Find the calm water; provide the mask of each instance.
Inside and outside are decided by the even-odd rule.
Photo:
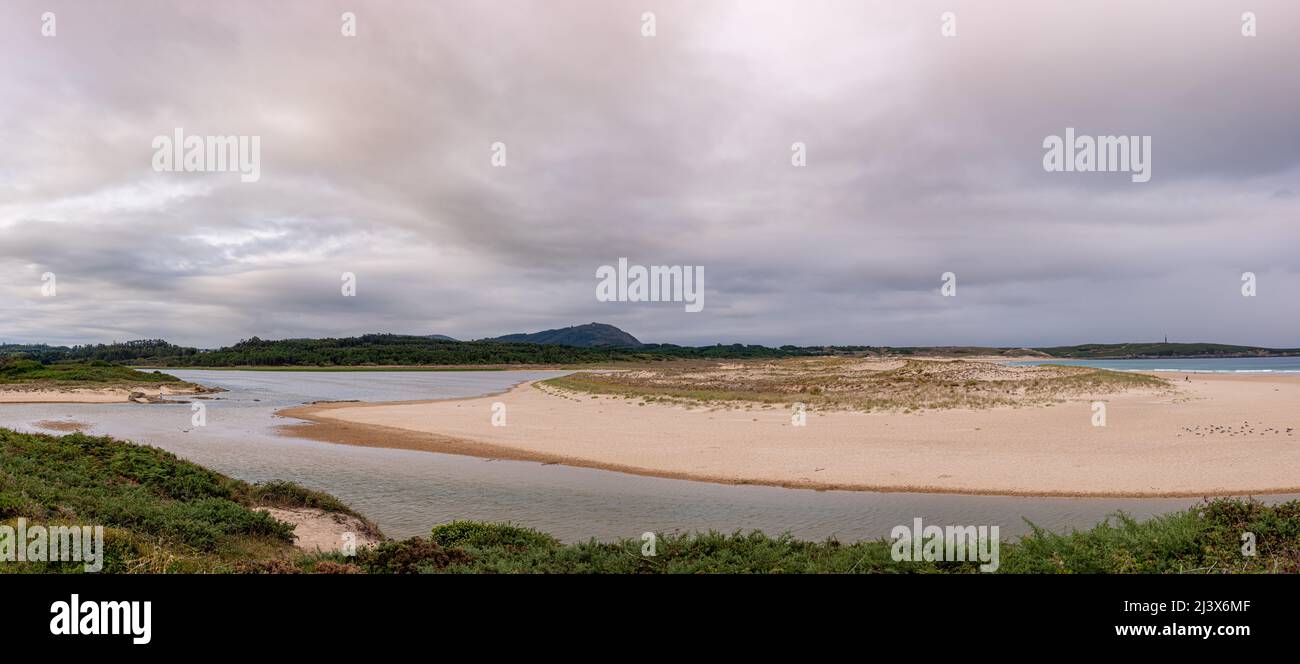
[[[736,486],[636,476],[599,470],[421,452],[329,444],[277,435],[274,426],[295,421],[275,416],[274,410],[315,400],[356,399],[378,401],[464,397],[504,390],[518,381],[555,375],[559,372],[275,372],[170,370],[185,380],[229,389],[207,402],[207,427],[192,428],[189,404],[0,404],[0,426],[39,432],[38,421],[71,420],[94,424],[92,431],[164,448],[195,462],[247,481],[287,479],[334,494],[377,522],[387,535],[397,537],[425,534],[432,525],[459,518],[513,522],[545,530],[567,541],[639,536],[644,531],[760,530],[814,540],[832,536],[845,540],[888,538],[890,529],[919,517],[932,524],[1000,525],[1004,537],[1026,533],[1025,519],[1056,531],[1090,527],[1112,512],[1122,509],[1140,518],[1189,506],[1195,499],[1034,498],[800,490],[755,486]]]
[[[1260,358],[1162,359],[1102,360],[1061,360],[1008,362],[1014,365],[1061,364],[1130,371],[1165,371],[1223,373],[1300,373],[1300,357],[1264,357]]]

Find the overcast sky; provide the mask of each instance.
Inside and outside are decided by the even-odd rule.
[[[673,343],[1046,345],[1162,339],[1300,347],[1300,3],[1289,1],[1026,2],[535,0],[161,3],[6,0],[0,8],[0,340],[80,344],[151,337],[212,348],[246,337],[346,336],[379,331],[474,338],[599,321],[617,325],[644,341]],[[705,310],[689,314],[680,303],[597,302],[595,270],[622,257],[637,265],[704,265]],[[1068,127],[1082,134],[1151,136],[1151,180],[1134,184],[1127,173],[1045,173],[1043,141]],[[153,140],[178,128],[189,134],[260,136],[260,180],[245,183],[234,173],[155,172]],[[1241,12],[1255,11],[1258,37],[1243,37]],[[1241,275],[1257,275],[1257,297],[1241,296]],[[341,295],[343,272],[356,274],[357,297]],[[944,11],[956,13],[956,37],[941,36]],[[945,271],[957,276],[957,296],[939,294]],[[340,34],[345,10],[356,14],[356,37]],[[494,142],[506,144],[506,167],[491,165]],[[791,165],[794,142],[806,144],[806,167]],[[54,12],[55,36],[42,36],[44,12]],[[47,271],[57,278],[53,298],[40,290]],[[654,37],[642,36],[645,11],[654,12]]]

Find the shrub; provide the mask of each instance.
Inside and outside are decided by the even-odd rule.
[[[248,492],[248,496],[255,504],[282,507],[296,507],[320,509],[329,512],[337,512],[356,515],[347,505],[333,496],[325,493],[307,488],[290,481],[274,480],[263,483],[254,484]]]
[[[398,574],[409,574],[441,570],[449,566],[469,563],[472,559],[467,553],[459,549],[443,547],[433,541],[414,536],[406,540],[395,542],[385,542],[373,548],[363,548],[359,550],[356,559],[358,564],[370,573]]]
[[[505,523],[489,523],[461,520],[438,525],[432,529],[431,540],[443,546],[460,546],[481,548],[510,547],[522,549],[537,548],[553,548],[560,544],[553,536],[536,530]]]
[[[317,563],[315,567],[314,572],[318,574],[363,574],[364,570],[356,565],[348,563],[341,563],[325,560]]]

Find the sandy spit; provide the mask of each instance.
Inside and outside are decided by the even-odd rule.
[[[19,386],[8,386],[0,389],[0,404],[7,403],[117,403],[130,401],[130,396],[134,393],[142,393],[149,398],[202,394],[214,391],[204,387],[135,386],[131,387],[73,388],[59,390],[43,389],[24,389]]]
[[[787,409],[711,410],[649,404],[618,398],[558,394],[528,382],[499,395],[468,399],[382,404],[343,403],[310,405],[283,410],[280,415],[310,422],[282,426],[283,433],[329,442],[566,464],[647,475],[718,482],[824,489],[1050,496],[1190,497],[1300,492],[1300,376],[1167,374],[1179,387],[1175,395],[1129,394],[1106,397],[1106,426],[1093,426],[1092,401],[1079,400],[1046,407],[932,411],[916,414],[889,413],[809,412],[806,426],[796,428]],[[492,426],[492,403],[506,404],[506,426]]]

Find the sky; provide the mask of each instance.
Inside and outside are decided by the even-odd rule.
[[[1285,1],[766,1],[553,0],[317,1],[190,3],[9,0],[0,5],[0,342],[92,343],[154,338],[211,348],[248,338],[348,336],[376,332],[479,338],[600,321],[619,326],[645,342],[1033,346],[1160,339],[1300,347],[1300,3]],[[1127,172],[1048,172],[1043,141],[1068,129],[1080,135],[1151,137],[1150,181],[1135,183]],[[638,266],[703,266],[704,308],[690,313],[681,302],[600,301],[596,273],[621,257]],[[184,135],[259,137],[258,178],[248,183],[235,172],[159,170],[155,140]],[[1253,12],[1255,37],[1243,36],[1245,10]],[[1245,272],[1254,274],[1255,296],[1242,295]],[[943,295],[946,272],[956,294]]]

